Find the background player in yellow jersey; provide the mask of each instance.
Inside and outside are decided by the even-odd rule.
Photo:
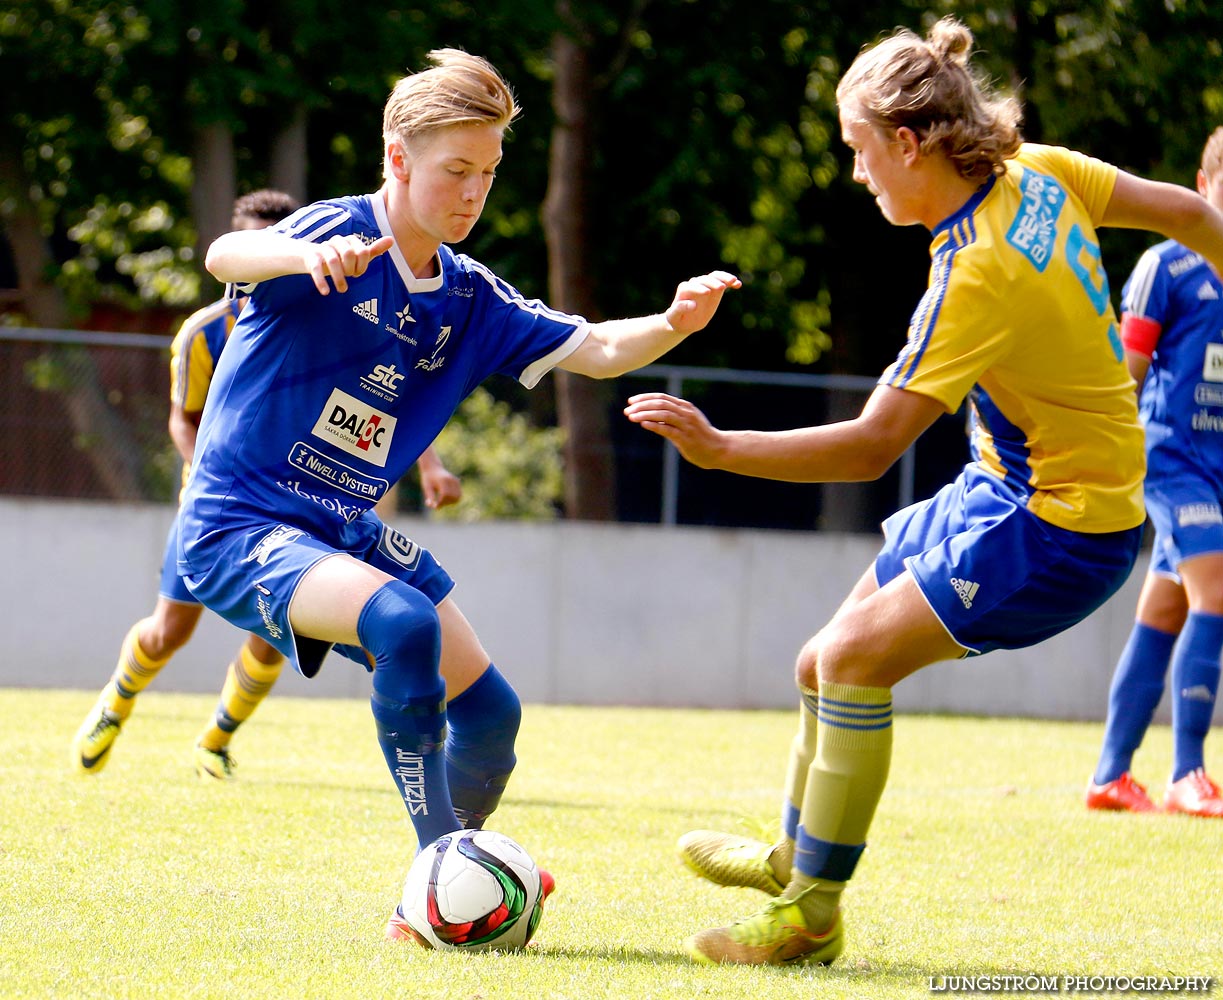
[[[1143,522],[1143,436],[1096,239],[1097,225],[1163,231],[1223,267],[1223,216],[1188,189],[1147,181],[1075,152],[1021,143],[1017,102],[993,95],[970,67],[971,32],[947,17],[924,38],[903,30],[862,52],[839,83],[837,94],[843,139],[854,152],[854,179],[868,187],[883,215],[895,225],[923,224],[932,232],[930,285],[912,317],[907,343],[856,419],[782,432],[718,431],[691,403],[657,392],[631,397],[626,416],[670,441],[694,464],[765,478],[805,482],[870,480],[879,476],[941,415],[970,400],[973,460],[952,485],[887,519],[881,551],[829,622],[801,649],[796,666],[801,718],[786,770],[782,839],[773,845],[706,831],[687,834],[679,845],[688,866],[717,883],[757,887],[777,897],[752,917],[690,937],[685,946],[698,962],[832,962],[843,948],[840,896],[865,846],[868,829],[885,785],[891,756],[892,685],[930,663],[1038,643],[1083,619],[1115,592],[1133,569]]]
[[[190,640],[204,609],[186,588],[177,573],[177,533],[172,526],[165,550],[158,600],[152,613],[134,624],[125,636],[114,672],[74,738],[72,753],[74,764],[81,772],[95,774],[103,770],[118,732],[133,710],[137,694],[147,687],[178,650]],[[244,296],[222,298],[190,315],[172,341],[169,434],[183,462],[182,480],[185,485],[194,454],[198,427],[217,358],[245,302]],[[229,752],[230,739],[240,724],[250,717],[279,677],[285,658],[264,639],[250,633],[230,664],[215,715],[199,737],[193,753],[197,774],[223,780],[233,774],[234,761]],[[282,220],[300,206],[289,194],[274,190],[258,190],[235,200],[231,227],[236,230],[262,229]],[[440,508],[461,499],[461,486],[430,447],[419,457],[418,466],[426,506]]]

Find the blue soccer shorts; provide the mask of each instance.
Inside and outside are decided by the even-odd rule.
[[[181,604],[199,605],[199,601],[187,588],[179,573],[177,564],[178,552],[178,521],[176,517],[172,522],[167,536],[160,575],[159,594],[170,601]]]
[[[369,662],[361,648],[295,635],[289,625],[289,608],[301,579],[318,561],[344,552],[398,579],[427,596],[436,607],[452,590],[455,583],[430,552],[383,523],[371,510],[341,527],[330,543],[299,528],[276,522],[230,526],[210,533],[196,544],[191,555],[196,565],[209,564],[211,568],[186,574],[185,581],[197,600],[240,629],[262,636],[290,660],[305,678],[316,675],[331,648],[369,669]]]
[[[1017,503],[995,476],[969,465],[958,478],[931,498],[903,509],[884,521],[885,542],[875,562],[875,579],[881,587],[908,568],[936,616],[954,639],[972,655],[1034,645],[1078,623],[1103,604],[1128,579],[1140,547],[1142,527],[1104,534],[1077,533],[1045,522]]]
[[[1186,469],[1172,476],[1148,477],[1145,489],[1147,513],[1155,529],[1155,538],[1149,572],[1179,581],[1179,564],[1196,556],[1223,552],[1223,512],[1217,487],[1210,480],[1195,471]]]

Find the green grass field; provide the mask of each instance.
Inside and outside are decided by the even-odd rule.
[[[846,894],[847,952],[832,968],[698,968],[679,947],[685,934],[748,914],[764,899],[748,890],[715,888],[688,874],[673,857],[676,836],[698,826],[757,833],[774,824],[793,713],[526,707],[516,777],[493,825],[523,843],[559,882],[532,947],[515,955],[455,955],[382,940],[383,929],[415,847],[410,825],[380,756],[365,702],[271,697],[234,741],[240,778],[226,786],[196,780],[189,750],[214,702],[213,697],[145,693],[104,774],[88,779],[70,771],[67,748],[93,692],[0,690],[0,950],[0,998],[426,998],[430,1000],[716,998],[928,997],[942,976],[1223,975],[1223,823],[1177,817],[1088,814],[1080,796],[1097,751],[1100,725],[898,716],[892,774],[858,876]],[[1162,786],[1170,756],[1168,730],[1156,727],[1139,755],[1138,775]]]

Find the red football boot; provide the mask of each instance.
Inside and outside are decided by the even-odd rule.
[[[1101,785],[1095,784],[1093,780],[1088,783],[1085,799],[1087,809],[1102,810],[1140,812],[1150,812],[1157,811],[1157,807],[1150,798],[1144,786],[1135,781],[1130,772],[1126,771],[1119,778]]]
[[[1164,811],[1211,818],[1223,818],[1223,796],[1218,785],[1207,776],[1203,768],[1197,768],[1175,782],[1170,782],[1166,791],[1163,805]]]

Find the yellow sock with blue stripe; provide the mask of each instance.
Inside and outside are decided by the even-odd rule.
[[[159,660],[153,659],[140,647],[138,635],[144,620],[132,626],[122,644],[118,662],[110,680],[103,690],[101,697],[106,708],[122,720],[126,720],[132,712],[136,695],[147,687],[171,658],[167,656]]]
[[[820,932],[832,923],[843,890],[865,848],[866,836],[887,780],[892,748],[892,704],[891,689],[822,682],[819,690],[817,751],[808,772],[798,826],[792,874],[783,897],[797,899],[811,931]]]
[[[226,679],[212,723],[199,738],[199,745],[214,751],[227,747],[234,732],[242,722],[246,721],[266,696],[279,677],[284,663],[282,656],[273,664],[265,664],[254,656],[248,644],[244,644],[228,669]]]
[[[816,752],[818,725],[817,721],[818,691],[800,684],[799,726],[791,746],[785,784],[786,797],[782,809],[782,836],[771,852],[768,860],[778,881],[785,885],[790,876],[808,773]]]

